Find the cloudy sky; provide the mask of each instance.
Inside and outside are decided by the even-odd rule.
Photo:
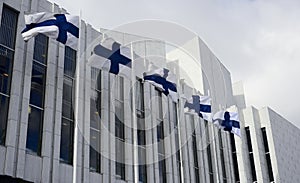
[[[103,28],[114,29],[119,26],[131,22],[139,21],[147,19],[153,19],[172,22],[180,25],[198,34],[232,74],[233,81],[237,81],[242,80],[244,83],[247,105],[252,105],[258,108],[265,106],[269,106],[284,117],[300,128],[300,120],[296,117],[299,117],[300,103],[297,98],[300,93],[300,0],[191,0],[187,1],[177,0],[87,0],[83,1],[79,0],[50,0],[67,9],[70,14],[79,14],[81,9],[82,14],[82,18],[91,24],[96,28],[105,27]]]

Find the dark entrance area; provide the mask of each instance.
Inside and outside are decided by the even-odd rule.
[[[15,178],[7,176],[0,175],[0,182],[3,183],[32,183],[32,182],[21,180],[23,179]]]

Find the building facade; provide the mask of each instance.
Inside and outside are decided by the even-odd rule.
[[[199,37],[195,38],[186,43],[182,48],[178,48],[166,53],[166,43],[160,41],[103,29],[98,31],[82,20],[80,26],[80,45],[77,51],[43,35],[39,35],[25,43],[20,33],[25,26],[23,14],[38,12],[66,13],[66,10],[45,0],[0,0],[0,151],[0,182],[150,182],[275,182],[300,182],[299,144],[300,130],[269,108],[258,110],[252,107],[246,107],[242,86],[239,83],[232,85],[230,73]],[[216,112],[221,109],[232,107],[239,111],[241,123],[241,138],[225,132],[191,112],[184,112],[184,99],[180,98],[178,102],[174,102],[151,84],[142,81],[143,73],[151,63],[163,67],[167,67],[177,75],[178,94],[187,96],[194,94],[210,95],[212,99],[212,111]],[[118,42],[132,48],[133,71],[130,77],[111,74],[96,67],[89,60],[93,47],[106,37],[111,37]]]

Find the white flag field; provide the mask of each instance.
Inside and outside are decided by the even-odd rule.
[[[22,33],[23,41],[27,41],[40,33],[45,35],[62,43],[72,48],[77,50],[78,46],[79,32],[79,18],[80,17],[66,14],[56,14],[45,12],[41,12],[33,14],[25,15],[25,22],[26,26]]]

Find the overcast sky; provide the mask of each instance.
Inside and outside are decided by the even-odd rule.
[[[252,105],[258,108],[265,106],[269,106],[294,124],[300,127],[300,113],[300,104],[298,95],[300,94],[300,0],[192,0],[188,1],[178,0],[70,0],[49,0],[67,9],[70,14],[79,14],[80,10],[82,11],[82,18],[97,28],[104,27],[102,28],[114,29],[120,25],[135,21],[140,21],[146,19],[154,19],[173,22],[195,32],[204,41],[231,73],[233,81],[237,81],[242,80],[244,83],[247,105]]]

